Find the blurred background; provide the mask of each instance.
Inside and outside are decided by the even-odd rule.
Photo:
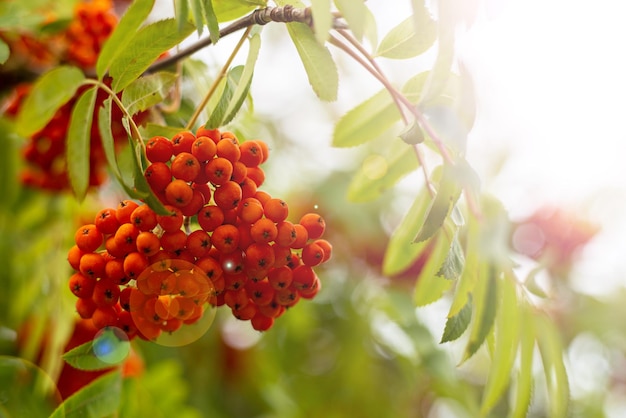
[[[386,243],[424,181],[418,172],[371,203],[352,203],[346,197],[349,180],[373,149],[384,146],[384,139],[366,147],[340,149],[331,147],[334,123],[347,111],[382,88],[368,74],[336,50],[332,50],[341,71],[339,97],[335,103],[321,103],[313,93],[282,25],[268,25],[263,32],[263,43],[252,86],[255,109],[240,122],[246,135],[266,141],[273,150],[263,190],[288,202],[292,215],[315,209],[327,219],[327,239],[334,244],[333,259],[317,272],[324,286],[315,300],[302,302],[279,319],[271,330],[261,334],[219,309],[215,323],[201,339],[187,346],[172,348],[141,341],[134,342],[136,370],[124,380],[122,417],[146,416],[217,417],[402,417],[459,418],[476,416],[489,362],[485,350],[458,368],[464,341],[439,344],[450,302],[447,298],[417,310],[411,297],[422,259],[405,274],[385,278],[380,271]],[[538,286],[552,295],[548,302],[563,333],[572,394],[572,417],[621,417],[626,409],[626,330],[621,319],[626,312],[626,259],[622,255],[626,222],[626,167],[621,160],[626,150],[626,136],[621,124],[626,92],[624,49],[626,7],[616,2],[484,0],[473,26],[459,31],[456,50],[475,82],[477,118],[469,139],[467,159],[480,175],[483,189],[502,201],[512,220],[512,244],[521,278],[536,266],[539,253],[547,249],[559,255],[538,279]],[[72,333],[73,300],[66,283],[70,270],[66,258],[76,226],[122,194],[110,183],[80,205],[68,195],[53,195],[13,185],[19,166],[20,141],[5,133],[6,167],[0,188],[3,197],[0,241],[1,279],[0,354],[20,356],[34,374],[59,375],[61,366],[54,360]],[[379,23],[379,38],[411,13],[411,2],[367,1]],[[434,52],[409,61],[379,60],[390,81],[397,85],[433,64]],[[235,35],[195,55],[212,70],[219,68],[237,40]],[[545,397],[539,383],[529,416],[546,417]],[[508,400],[504,399],[490,416],[504,416]]]

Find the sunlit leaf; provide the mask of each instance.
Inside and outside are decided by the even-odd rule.
[[[471,326],[470,336],[464,352],[463,362],[473,356],[483,343],[492,329],[496,315],[498,300],[498,289],[499,281],[497,277],[498,273],[493,265],[483,267],[473,297],[473,320]]]
[[[331,29],[333,21],[333,17],[331,13],[331,0],[313,0],[311,3],[311,10],[316,40],[321,44],[324,44],[328,38],[330,29]]]
[[[533,361],[535,345],[535,327],[533,319],[533,314],[527,306],[521,305],[519,352],[519,367],[517,371],[512,394],[512,405],[508,416],[511,418],[526,418],[531,401],[533,386]]]
[[[425,306],[438,300],[452,287],[453,282],[437,276],[437,272],[446,256],[449,243],[442,232],[432,239],[436,240],[435,245],[430,254],[418,277],[414,293],[414,300],[417,307]]]
[[[63,360],[76,369],[90,371],[102,370],[111,368],[115,365],[104,361],[95,354],[93,347],[93,341],[89,341],[74,348],[63,355]]]
[[[379,137],[390,129],[395,123],[401,119],[401,115],[387,90],[382,90],[349,111],[336,123],[333,138],[333,147],[350,147],[363,144]],[[415,102],[419,99],[421,89],[427,77],[427,71],[418,74],[407,81],[401,90],[410,101]]]
[[[15,127],[18,134],[26,137],[42,129],[51,119],[57,110],[71,99],[84,80],[85,78],[81,70],[75,67],[65,66],[60,66],[44,74],[36,80],[21,106],[20,111],[17,116]]]
[[[440,343],[444,343],[456,340],[465,332],[471,320],[472,314],[472,304],[471,295],[467,298],[467,302],[460,311],[453,316],[448,316],[442,337]]]
[[[236,19],[242,16],[260,6],[263,7],[267,5],[267,1],[261,0],[211,0],[213,8],[219,22],[224,22]]]
[[[251,84],[255,66],[258,57],[261,44],[261,36],[257,33],[249,38],[249,46],[247,59],[233,92],[233,96],[228,105],[222,125],[229,123],[235,116],[243,104],[248,94]]]
[[[97,93],[97,87],[92,87],[83,93],[77,101],[73,109],[68,129],[66,150],[67,170],[70,184],[75,195],[79,201],[83,199],[87,191],[89,185],[90,169],[90,155],[91,129]]]
[[[371,50],[375,50],[378,46],[378,33],[377,22],[376,18],[370,9],[366,7],[366,21],[364,35],[365,40],[369,42]]]
[[[541,356],[547,383],[548,397],[549,416],[553,418],[567,417],[569,407],[570,395],[568,378],[563,359],[563,346],[560,333],[553,322],[547,317],[540,314],[535,315],[535,324],[537,332],[537,343]]]
[[[8,45],[4,41],[0,39],[0,65],[5,63],[8,59],[10,55],[10,50]]]
[[[413,57],[421,54],[429,49],[434,43],[437,38],[437,27],[436,23],[431,17],[427,9],[423,6],[420,10],[414,10],[414,15],[404,20],[390,31],[381,41],[376,52],[377,56],[395,59],[404,59]]]
[[[154,5],[154,0],[139,0],[132,2],[116,26],[113,32],[107,39],[98,57],[96,65],[96,71],[99,79],[102,79],[117,55],[124,51],[137,30],[146,19],[150,13]]]
[[[119,407],[121,395],[122,383],[121,373],[118,369],[99,377],[66,399],[53,413],[49,418],[99,418],[114,415]]]
[[[348,188],[347,195],[350,200],[356,202],[361,202],[370,201],[380,197],[382,193],[394,186],[401,178],[410,173],[419,167],[419,163],[415,154],[406,144],[397,140],[393,140],[388,147],[383,150],[384,154],[373,154],[368,156],[363,162],[361,166],[356,172]]]
[[[333,137],[333,146],[338,147],[350,147],[360,145],[376,138],[385,132],[396,122],[400,119],[400,113],[393,104],[391,97],[386,90],[382,90],[346,113],[336,124]]]
[[[194,30],[194,26],[190,24],[186,24],[182,30],[179,30],[175,19],[165,19],[145,26],[136,33],[128,43],[128,44],[113,60],[110,65],[110,74],[113,78],[112,88],[115,92],[119,92],[137,78],[164,52],[177,45],[187,37]]]
[[[221,127],[226,114],[227,109],[232,99],[234,91],[237,85],[243,71],[243,66],[237,66],[229,70],[225,78],[221,80],[216,92],[219,96],[215,95],[220,98],[215,105],[210,105],[211,112],[209,120],[204,125],[209,129],[213,129]]]
[[[337,8],[341,13],[351,31],[358,40],[362,39],[367,21],[367,8],[363,0],[335,0],[334,2]]]
[[[456,280],[462,273],[465,261],[463,250],[459,242],[458,233],[456,233],[452,241],[446,257],[440,269],[436,275],[449,280]]]
[[[426,210],[431,199],[425,189],[422,189],[400,223],[393,232],[391,236],[385,252],[382,271],[384,275],[394,275],[408,268],[427,246],[427,242],[413,243],[413,238],[422,225]]]
[[[309,82],[315,93],[321,100],[328,101],[332,101],[336,100],[338,87],[338,72],[334,61],[328,49],[324,46],[318,43],[311,29],[305,24],[292,22],[287,24],[287,28],[291,38],[297,50],[308,77]]]
[[[481,256],[480,251],[475,250],[479,247],[482,226],[480,221],[473,217],[470,217],[467,226],[464,230],[465,236],[465,245],[466,251],[464,267],[461,275],[457,282],[454,296],[448,316],[454,316],[468,303],[468,299],[474,291],[480,272],[480,260]]]
[[[130,115],[133,115],[163,101],[174,84],[177,78],[176,74],[165,72],[159,72],[141,77],[134,81],[125,88],[122,95],[122,102]]]
[[[98,110],[98,125],[103,148],[109,169],[130,198],[140,199],[146,196],[136,193],[135,189],[128,184],[120,170],[116,154],[115,143],[111,128],[111,115],[112,99],[109,98],[104,101],[102,106]]]
[[[205,0],[200,2],[201,3],[205,21],[209,30],[209,34],[211,41],[215,44],[219,41],[220,35],[218,21],[215,11],[213,7],[213,0]]]
[[[174,6],[175,18],[178,24],[179,30],[183,28],[188,22],[189,16],[189,11],[190,3],[196,3],[196,0],[174,0]],[[194,15],[194,22],[199,36],[201,34],[204,27],[203,22],[201,16]],[[197,8],[193,10],[196,12]]]
[[[434,235],[441,227],[448,216],[452,208],[456,203],[461,193],[461,188],[459,174],[455,166],[446,163],[443,167],[442,177],[437,188],[437,193],[430,206],[422,226],[414,239],[414,242],[420,242],[428,239]]]
[[[494,351],[487,381],[483,394],[481,409],[482,414],[485,415],[494,407],[509,385],[515,359],[518,351],[521,319],[520,301],[518,299],[515,277],[505,277],[500,283],[499,290],[501,294],[495,328],[495,344]]]

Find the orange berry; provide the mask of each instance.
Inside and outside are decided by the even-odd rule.
[[[238,206],[238,215],[240,219],[244,222],[248,224],[252,224],[258,220],[263,216],[264,212],[263,207],[257,199],[253,198],[246,198],[241,201]]]
[[[267,271],[274,266],[275,260],[275,256],[272,247],[268,244],[253,243],[245,249],[245,267],[247,270],[260,271]]]
[[[190,152],[181,152],[174,158],[171,164],[171,173],[174,178],[190,182],[195,180],[200,173],[201,167],[200,163],[196,157]]]
[[[255,316],[250,319],[252,327],[258,331],[267,331],[273,326],[274,322],[274,317],[267,316],[261,312],[259,306],[259,312]]]
[[[268,305],[274,300],[275,290],[267,280],[261,280],[259,281],[248,281],[244,288],[247,294],[249,299],[253,301],[257,306]]]
[[[96,225],[92,224],[88,224],[80,227],[75,234],[75,242],[79,249],[84,252],[92,252],[98,249],[103,242],[103,234],[97,229]]]
[[[303,225],[299,224],[294,224],[293,227],[296,233],[296,239],[289,246],[294,249],[299,249],[303,248],[306,244],[309,238],[308,231]]]
[[[85,275],[81,273],[74,273],[69,280],[69,286],[71,291],[76,297],[81,298],[91,298],[93,293],[93,289],[95,288],[96,280]]]
[[[155,136],[149,140],[146,144],[146,155],[147,159],[151,162],[168,162],[173,154],[173,143],[168,139],[164,137],[160,136]]]
[[[264,203],[263,206],[265,216],[275,222],[278,223],[285,220],[288,215],[288,206],[286,202],[281,199],[275,198],[271,198]]]
[[[79,266],[80,260],[81,258],[84,253],[77,245],[73,245],[68,252],[68,257],[67,257],[69,265],[75,270],[79,270]]]
[[[253,224],[250,228],[250,232],[251,236],[255,242],[260,243],[267,243],[271,242],[275,240],[278,234],[277,226],[271,219],[265,218],[261,218]]]
[[[209,129],[205,127],[200,127],[196,132],[196,137],[198,138],[203,137],[207,137],[211,139],[215,143],[217,143],[221,138],[221,132],[217,129]]]
[[[157,219],[156,214],[147,204],[142,204],[135,209],[131,214],[130,218],[130,222],[134,225],[141,231],[150,231],[157,226]]]
[[[129,252],[136,251],[136,239],[141,231],[133,224],[129,222],[130,223],[125,223],[120,226],[114,235],[115,245],[119,251],[125,254]],[[113,255],[115,255],[110,251],[108,252]]]
[[[325,222],[323,218],[319,214],[313,213],[307,213],[301,217],[299,223],[307,229],[309,239],[315,239],[320,238],[323,234],[325,230]]]
[[[211,232],[224,223],[224,213],[220,207],[213,205],[207,205],[202,208],[198,214],[197,219],[200,226],[204,231]]]
[[[205,170],[205,174],[208,179],[212,184],[217,186],[225,183],[230,180],[233,173],[233,163],[227,159],[222,157],[218,157],[211,160],[209,160],[204,169]]]
[[[238,205],[242,198],[242,190],[239,184],[232,181],[227,181],[227,182],[218,187],[213,194],[213,198],[217,206],[224,210],[235,209]]]
[[[166,251],[174,253],[184,250],[187,240],[187,236],[185,232],[179,229],[172,231],[167,231],[163,233],[160,239],[161,247]]]
[[[157,219],[158,223],[164,231],[173,231],[181,228],[183,224],[184,219],[181,211],[177,208],[169,205],[165,205],[165,208],[170,211],[171,211],[169,215],[157,215]]]
[[[222,138],[216,145],[216,156],[225,158],[233,163],[239,160],[241,153],[239,147],[238,140],[235,138],[224,137],[224,134],[222,134]]]
[[[180,208],[185,206],[190,203],[193,197],[193,190],[189,184],[185,181],[180,179],[175,179],[166,187],[165,192],[165,196],[167,203],[175,206]]]
[[[274,268],[269,271],[267,277],[270,284],[274,289],[279,290],[287,288],[291,285],[293,278],[293,274],[291,269],[286,266],[281,266],[283,267]]]
[[[206,136],[197,136],[196,139],[192,145],[192,154],[196,157],[199,162],[206,161],[213,159],[216,154],[217,149],[215,141],[210,138]]]
[[[93,290],[92,299],[98,307],[108,306],[112,306],[116,305],[119,299],[120,291],[121,293],[119,286],[111,280],[107,279],[100,279],[95,285]]]
[[[116,210],[112,208],[107,208],[99,211],[95,218],[94,223],[97,229],[103,234],[112,234],[116,231],[119,226],[116,216]]]
[[[311,267],[319,265],[323,261],[325,256],[322,247],[314,242],[310,242],[305,245],[302,250],[301,257],[302,262],[306,265]]]
[[[144,175],[147,181],[151,188],[155,193],[164,191],[167,186],[172,180],[172,175],[170,167],[163,162],[154,162],[146,168]]]
[[[123,263],[123,259],[117,258],[112,258],[106,262],[105,269],[105,276],[116,284],[121,285],[128,283],[131,280],[126,275],[124,271]]]
[[[157,235],[150,231],[141,231],[137,237],[136,242],[137,251],[147,257],[155,255],[160,249],[160,241]]]
[[[118,205],[116,212],[116,218],[119,224],[130,223],[130,217],[132,212],[140,205],[134,201],[126,199],[120,202]]]
[[[184,206],[180,208],[181,211],[184,216],[192,216],[197,214],[204,206],[206,201],[204,196],[202,192],[192,187],[192,197],[190,201]]]
[[[193,256],[197,258],[200,258],[206,255],[209,251],[211,247],[211,243],[209,234],[205,230],[200,229],[192,232],[187,236],[186,241],[186,247]]]
[[[191,153],[193,143],[196,139],[193,133],[189,131],[184,131],[177,134],[172,138],[173,150],[173,155],[178,155],[184,152]]]
[[[240,156],[239,160],[243,163],[248,167],[255,167],[259,165],[263,160],[263,150],[257,141],[252,140],[243,142],[239,147],[240,151]]]
[[[250,179],[259,187],[264,183],[265,179],[265,172],[259,167],[247,167],[247,171],[246,176]]]
[[[86,253],[81,257],[79,265],[79,269],[82,274],[95,280],[104,276],[106,262],[104,258],[101,254],[97,253]]]
[[[331,258],[332,254],[332,246],[329,241],[328,241],[324,239],[318,239],[314,241],[314,242],[321,247],[324,252],[324,256],[322,262],[323,263],[327,261]]]
[[[223,254],[227,254],[233,252],[237,248],[239,241],[239,231],[234,225],[226,224],[217,227],[213,232],[211,236],[211,244],[218,250]]]

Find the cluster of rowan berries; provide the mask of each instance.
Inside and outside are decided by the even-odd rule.
[[[0,36],[9,46],[11,53],[10,58],[6,65],[10,70],[19,71],[22,67],[31,70],[36,69],[40,71],[65,63],[74,65],[85,70],[92,69],[95,65],[99,54],[104,44],[118,23],[118,18],[111,0],[78,1],[74,7],[72,19],[66,24],[51,12],[46,10],[42,12],[46,17],[43,22],[49,28],[55,25],[61,29],[53,32],[49,30],[40,34],[26,32],[20,33],[4,32],[0,31]]]
[[[268,330],[277,318],[301,299],[312,299],[320,289],[321,283],[313,268],[331,258],[332,245],[322,237],[325,230],[325,220],[317,213],[306,213],[295,223],[288,221],[288,204],[259,189],[266,177],[260,165],[270,156],[267,145],[258,139],[241,142],[233,133],[201,128],[195,133],[183,130],[170,139],[158,135],[146,142],[145,154],[150,163],[144,174],[151,188],[167,210],[168,214],[158,214],[146,204],[125,199],[117,208],[102,209],[96,216],[93,224],[81,226],[75,234],[75,244],[69,252],[68,261],[77,272],[70,279],[70,289],[78,298],[76,309],[82,318],[91,318],[97,327],[116,326],[125,330],[131,339],[135,334],[152,341],[163,332],[171,333],[198,320],[207,308],[227,305],[237,319],[250,321],[255,330]]]
[[[45,127],[30,136],[21,151],[25,163],[21,175],[21,183],[30,187],[49,190],[63,190],[69,187],[66,156],[66,139],[73,107],[85,88],[81,88],[70,100],[58,109]],[[98,112],[94,112],[90,136],[90,153],[89,157],[90,169],[89,185],[96,186],[102,184],[106,178],[106,159],[98,126]],[[15,117],[32,86],[28,84],[22,84],[16,88],[13,95],[5,106],[4,114],[10,117]],[[111,116],[112,121],[111,130],[115,143],[119,149],[127,143],[127,135],[122,123],[122,111],[113,105]],[[139,124],[143,123],[147,118],[149,112],[141,112],[132,117],[134,121]],[[103,90],[99,90],[96,99],[96,110],[108,96]]]

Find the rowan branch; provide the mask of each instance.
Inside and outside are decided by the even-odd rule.
[[[302,8],[296,8],[290,5],[286,5],[281,7],[267,7],[262,9],[258,9],[223,28],[219,32],[219,39],[249,27],[256,25],[262,26],[272,22],[287,23],[297,22],[305,24],[312,27],[313,23],[312,15],[310,7]],[[155,72],[170,66],[208,46],[213,44],[211,37],[198,40],[198,41],[186,48],[181,50],[174,54],[158,61],[148,68],[147,73]],[[345,24],[335,16],[332,29],[344,29],[348,27]]]

